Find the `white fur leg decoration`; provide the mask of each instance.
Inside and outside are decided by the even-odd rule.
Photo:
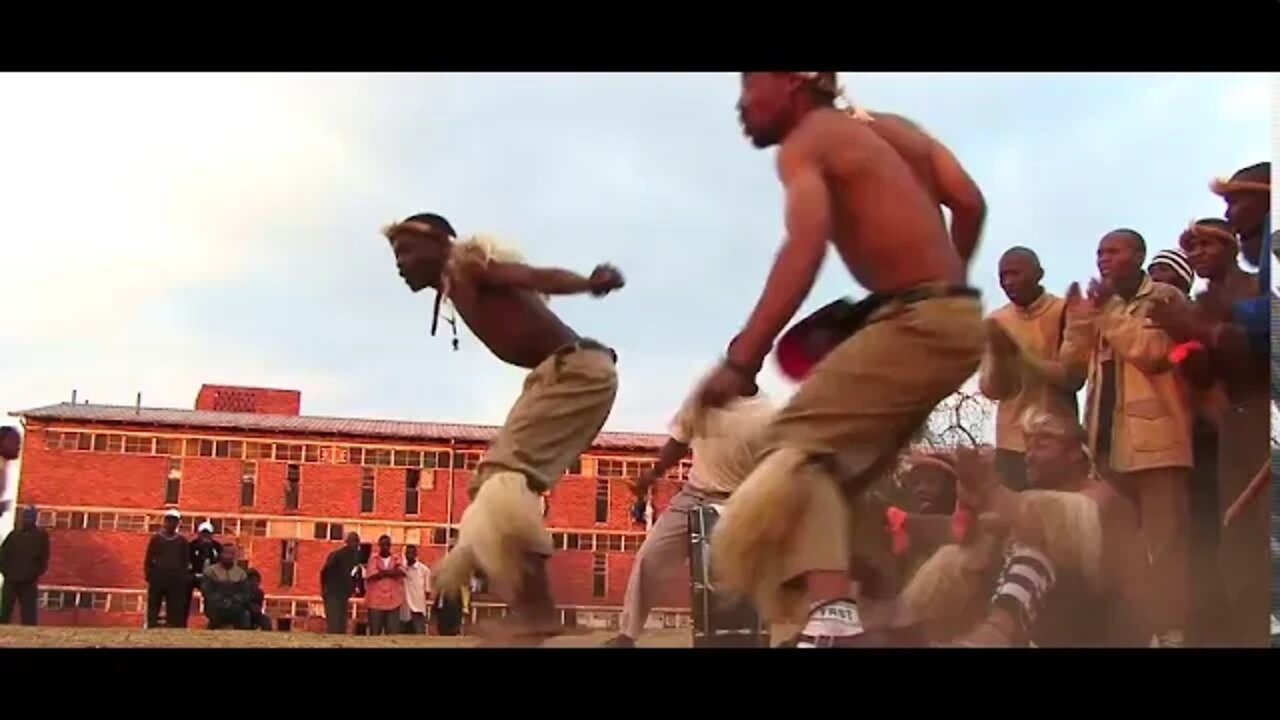
[[[521,588],[525,558],[528,553],[549,553],[551,548],[543,523],[538,495],[528,488],[525,476],[519,472],[496,472],[485,482],[461,518],[457,546],[439,563],[432,584],[443,590],[457,589],[466,584],[477,569],[483,571],[495,593],[506,599],[514,598]]]
[[[1102,544],[1103,539],[1100,513],[1096,501],[1083,493],[1029,490],[1019,494],[1019,517],[1014,529],[1014,538],[1044,552],[1059,570],[1073,570],[1095,585],[1100,581]]]
[[[964,625],[968,616],[985,607],[990,589],[983,584],[987,575],[982,569],[990,564],[991,542],[981,541],[971,547],[952,544],[942,546],[924,563],[919,567],[899,596],[901,619],[905,624],[922,623],[947,627]]]
[[[726,594],[749,595],[765,620],[781,620],[805,616],[803,591],[785,591],[782,563],[784,550],[796,525],[801,522],[817,482],[830,482],[824,478],[801,477],[801,469],[807,458],[803,452],[783,449],[774,452],[761,462],[729,499],[712,533],[710,561],[716,589]]]

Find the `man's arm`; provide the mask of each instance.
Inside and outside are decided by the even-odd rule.
[[[727,353],[729,363],[754,372],[759,371],[778,334],[793,317],[812,287],[825,255],[826,245],[831,233],[830,203],[827,186],[816,160],[810,156],[788,153],[784,150],[779,159],[780,173],[786,192],[785,219],[787,238],[778,254],[768,277],[765,288],[744,329],[731,344]]]
[[[975,252],[985,220],[987,209],[983,193],[950,150],[931,137],[930,160],[941,203],[950,209],[952,218],[950,231],[953,243],[963,261],[967,264]]]
[[[588,277],[571,271],[558,268],[536,268],[522,263],[491,261],[486,264],[472,269],[476,281],[485,286],[522,289],[545,295],[567,295],[589,293],[600,295],[623,287],[624,281],[618,269],[606,264],[598,265]]]
[[[155,556],[157,544],[156,536],[152,535],[147,546],[144,558],[144,576],[146,581],[150,583],[155,562]]]
[[[1126,315],[1120,312],[1100,313],[1098,324],[1099,331],[1120,358],[1145,373],[1154,374],[1171,369],[1169,354],[1175,344],[1171,336],[1146,317]],[[1189,302],[1179,296],[1170,295],[1167,302],[1178,303]]]

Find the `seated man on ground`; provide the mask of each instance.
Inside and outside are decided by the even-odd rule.
[[[1103,647],[1144,647],[1154,635],[1148,596],[1150,564],[1144,553],[1135,505],[1097,476],[1087,451],[1083,429],[1072,419],[1036,411],[1025,417],[1023,427],[1027,441],[1028,477],[1033,488],[1019,495],[1001,486],[991,468],[971,451],[961,451],[957,460],[961,503],[982,512],[980,528],[965,544],[944,547],[922,567],[903,593],[903,620],[924,624],[931,639],[972,646]],[[975,623],[955,634],[959,614],[973,611],[977,599],[987,606]]]
[[[235,629],[250,629],[250,606],[251,590],[247,571],[236,564],[239,549],[231,544],[223,547],[217,563],[207,566],[202,579],[202,591],[209,630],[230,628]]]

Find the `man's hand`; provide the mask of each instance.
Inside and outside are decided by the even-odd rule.
[[[1090,280],[1087,292],[1087,299],[1094,312],[1101,310],[1108,300],[1115,295],[1115,289],[1108,281],[1095,278]]]
[[[700,406],[713,408],[722,407],[735,398],[745,395],[755,388],[755,377],[751,376],[744,370],[722,362],[705,380],[698,394]]]
[[[955,467],[957,486],[957,498],[959,505],[980,514],[989,508],[991,492],[999,485],[994,468],[994,455],[984,449],[974,448],[958,448],[955,452]]]
[[[1001,325],[993,319],[987,319],[986,326],[988,337],[993,353],[999,358],[1008,358],[1016,356],[1019,351],[1018,345]]]
[[[652,469],[647,469],[638,476],[628,481],[632,493],[638,498],[642,498],[646,497],[649,491],[659,478],[657,476]]]
[[[1202,322],[1194,308],[1187,303],[1176,302],[1170,299],[1166,299],[1152,305],[1148,314],[1152,322],[1163,330],[1177,342],[1184,342],[1197,336],[1201,328]]]
[[[599,264],[592,272],[588,279],[591,294],[598,297],[603,296],[615,290],[620,289],[625,286],[625,279],[619,270],[611,264]]]

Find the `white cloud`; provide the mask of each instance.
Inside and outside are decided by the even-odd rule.
[[[230,281],[271,254],[273,244],[264,244],[254,230],[261,223],[326,207],[343,186],[367,185],[370,173],[358,147],[310,109],[305,92],[281,77],[210,75],[10,75],[0,76],[0,94],[7,108],[0,115],[0,194],[7,210],[0,216],[0,235],[6,247],[6,289],[17,297],[41,299],[38,311],[21,313],[0,328],[0,339],[104,333],[125,324],[139,307],[185,285]]]

